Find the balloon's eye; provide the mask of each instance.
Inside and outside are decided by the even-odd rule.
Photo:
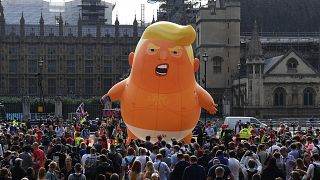
[[[181,51],[180,49],[174,48],[175,49],[171,49],[170,52],[173,57],[180,57],[182,52]]]

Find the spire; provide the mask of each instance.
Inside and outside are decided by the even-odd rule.
[[[134,17],[133,25],[138,25],[138,23],[136,17],[136,13],[135,15],[135,19]]]
[[[0,36],[4,36],[5,34],[5,20],[3,7],[1,3],[1,0],[0,1]]]
[[[3,0],[0,0],[0,15],[4,14],[3,13],[3,7],[1,1]]]
[[[248,54],[249,59],[253,59],[257,57],[259,58],[263,56],[262,48],[258,31],[258,26],[256,20],[254,23],[254,28],[252,33],[251,40],[249,43],[249,47]]]
[[[119,32],[119,24],[118,15],[116,15],[115,28],[115,36],[118,37],[119,37],[120,33]]]
[[[44,36],[44,21],[42,12],[42,8],[41,11],[41,16],[39,21],[40,27],[40,36]]]
[[[4,11],[3,7],[1,3],[1,0],[0,1],[0,21],[4,21]]]
[[[20,20],[20,36],[23,37],[25,36],[25,20],[23,14],[23,10],[22,13]]]
[[[119,25],[118,14],[116,16],[115,25]]]
[[[60,13],[59,20],[59,24],[62,23],[63,25],[63,20],[61,12]]]
[[[78,37],[82,37],[82,23],[81,14],[79,11],[78,25]]]
[[[23,10],[21,16],[20,21],[20,25],[23,24],[25,24],[25,20],[23,14]]]
[[[63,36],[63,21],[62,16],[60,11],[59,24],[59,36]]]
[[[153,18],[151,24],[155,23],[155,20],[154,15],[153,13]]]
[[[138,23],[136,19],[136,14],[135,17],[133,24],[133,37],[137,37],[138,35]]]
[[[39,22],[40,24],[44,24],[43,14],[42,13],[42,8],[41,10],[41,16]]]

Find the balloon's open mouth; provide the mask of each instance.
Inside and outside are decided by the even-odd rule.
[[[161,76],[165,76],[167,74],[169,65],[167,64],[161,64],[157,66],[155,70],[156,74],[156,75]]]

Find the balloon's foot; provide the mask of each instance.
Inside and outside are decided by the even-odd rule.
[[[189,144],[191,142],[192,134],[191,132],[190,134],[188,134],[184,139],[183,137],[183,141],[187,144]]]
[[[131,144],[129,143],[132,142],[132,141],[137,139],[137,138],[128,128],[127,131],[128,135],[127,144]]]

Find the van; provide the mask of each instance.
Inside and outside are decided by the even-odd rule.
[[[237,117],[236,116],[232,117],[226,117],[224,121],[223,127],[227,127],[231,129],[234,129],[237,121],[241,121],[241,124],[245,124],[249,122],[249,123],[254,124],[258,127],[266,128],[267,126],[266,124],[262,123],[257,119],[254,117],[239,117],[241,116]]]

